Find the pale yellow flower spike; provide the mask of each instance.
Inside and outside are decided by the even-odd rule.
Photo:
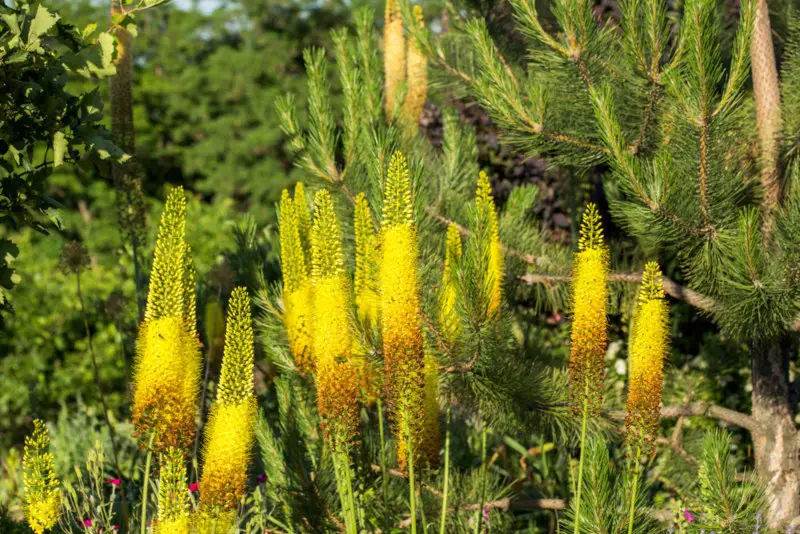
[[[27,523],[36,534],[42,534],[55,526],[59,519],[62,497],[59,488],[59,484],[55,476],[53,455],[48,451],[50,440],[48,432],[42,420],[35,419],[33,433],[25,439],[23,462],[23,478],[25,490],[24,505],[24,512]]]
[[[478,180],[476,196],[476,204],[479,217],[488,225],[489,242],[489,263],[486,275],[487,283],[490,287],[489,300],[487,308],[487,314],[492,315],[499,309],[503,296],[504,264],[503,246],[500,241],[498,220],[497,213],[488,176],[485,172],[481,171]]]
[[[379,304],[377,291],[378,287],[379,253],[378,247],[379,243],[371,211],[364,193],[360,193],[356,198],[354,213],[354,228],[356,253],[355,262],[355,298],[358,315],[360,320],[365,326],[370,327],[377,324]]]
[[[358,431],[358,405],[360,362],[354,357],[353,337],[348,325],[351,302],[349,282],[345,270],[340,230],[330,193],[323,189],[316,194],[311,236],[312,254],[312,272],[314,291],[314,356],[315,360],[318,410],[324,422],[324,427],[331,444],[335,448],[349,443]]]
[[[399,90],[405,80],[406,72],[406,47],[403,24],[398,0],[387,0],[385,6],[384,43],[384,81],[385,85],[384,98],[384,107],[387,117],[394,118],[396,110]]]
[[[254,393],[254,344],[249,294],[245,288],[239,287],[233,290],[230,300],[225,340],[225,349],[216,401],[212,407],[205,443],[202,476],[200,483],[200,506],[205,513],[219,519],[236,510],[244,493],[247,473],[254,443],[254,427],[256,412],[256,401]]]
[[[182,452],[175,449],[170,449],[161,455],[160,463],[160,475],[158,497],[158,522],[155,530],[156,534],[190,534],[189,498],[186,479],[185,459]]]
[[[420,451],[430,469],[436,469],[439,465],[440,433],[440,423],[438,397],[438,382],[439,378],[438,361],[432,354],[426,353],[424,359],[424,421],[423,438],[419,446],[424,447]]]
[[[456,310],[457,296],[457,285],[455,269],[462,256],[462,242],[458,226],[452,223],[447,227],[445,257],[442,286],[443,287],[440,298],[440,320],[449,343],[453,343],[457,337],[460,329],[459,320]]]
[[[291,353],[299,372],[305,375],[313,370],[312,349],[312,289],[310,273],[310,255],[308,243],[310,222],[306,222],[308,212],[303,185],[298,182],[295,192],[295,202],[290,197],[287,189],[282,192],[279,210],[280,222],[280,235],[282,270],[284,286],[284,319]]]
[[[428,70],[427,59],[420,49],[415,38],[411,36],[408,43],[407,62],[407,77],[408,87],[404,103],[402,116],[404,124],[412,134],[416,132],[428,93]],[[415,4],[413,12],[418,31],[423,30],[425,25],[421,6]]]
[[[162,452],[175,447],[187,454],[194,441],[195,421],[202,363],[196,326],[195,276],[190,247],[185,241],[186,200],[182,188],[177,187],[169,193],[161,220],[153,262],[145,319],[140,327],[137,339],[134,374],[133,419],[137,434],[146,444],[153,434],[153,451]]]
[[[602,406],[604,363],[607,341],[606,305],[608,296],[607,278],[608,274],[608,251],[603,242],[603,233],[600,216],[595,205],[590,202],[583,214],[579,251],[575,255],[572,276],[572,298],[573,316],[571,333],[570,380],[571,406],[573,413],[582,414],[584,399],[590,412],[596,414]]]
[[[398,449],[398,461],[401,469],[406,469],[408,458],[407,453],[406,422],[411,433],[414,449],[418,451],[426,450],[423,440],[425,415],[423,333],[422,329],[418,274],[418,248],[416,228],[413,217],[413,200],[407,162],[401,153],[397,152],[391,158],[384,194],[384,206],[382,226],[382,255],[380,276],[381,315],[387,395]]]
[[[663,364],[668,348],[668,305],[665,299],[660,268],[656,262],[650,262],[645,267],[629,341],[629,389],[627,403],[626,434],[628,443],[641,446],[645,454],[648,454],[658,430],[662,397],[663,377]]]

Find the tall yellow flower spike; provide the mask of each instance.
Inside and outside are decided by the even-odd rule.
[[[413,36],[409,39],[407,55],[407,76],[408,88],[405,98],[402,116],[405,125],[411,133],[416,132],[428,93],[428,70],[427,59],[420,49],[416,40]],[[425,25],[421,6],[415,4],[413,12],[417,29],[422,30]]]
[[[361,363],[354,355],[353,337],[348,325],[351,302],[349,282],[345,270],[340,230],[330,193],[323,189],[316,194],[311,237],[312,259],[312,273],[314,288],[314,350],[318,406],[318,410],[324,422],[324,428],[333,448],[348,444],[358,431],[358,396],[360,388],[360,371]]]
[[[378,288],[379,264],[379,240],[375,232],[375,226],[370,208],[364,193],[360,193],[356,198],[354,212],[354,228],[356,253],[355,262],[355,298],[358,315],[361,322],[368,327],[377,325],[379,307]]]
[[[433,469],[438,468],[440,455],[440,425],[438,395],[438,383],[439,377],[438,362],[434,355],[426,353],[424,359],[424,418],[423,437],[420,444],[423,448],[420,452],[427,462],[428,468]]]
[[[245,288],[237,287],[231,294],[225,340],[225,349],[216,401],[213,405],[205,441],[202,477],[200,483],[200,506],[207,515],[228,520],[235,511],[244,493],[247,473],[254,443],[254,427],[256,412],[256,401],[254,393],[254,344],[249,296]]]
[[[413,215],[413,200],[407,160],[400,152],[396,152],[391,159],[384,194],[384,207],[383,211],[380,280],[381,312],[386,387],[390,411],[394,425],[393,430],[397,439],[397,451],[400,468],[405,470],[408,462],[407,442],[405,429],[409,428],[414,449],[419,452],[429,450],[424,443],[425,405],[425,382],[424,345],[419,294],[417,233]]]
[[[502,301],[503,293],[504,265],[503,247],[500,241],[498,219],[489,179],[486,173],[481,171],[478,178],[476,197],[476,204],[478,216],[483,224],[488,224],[489,245],[489,262],[486,277],[487,283],[490,289],[487,310],[487,314],[491,316],[498,310]]]
[[[668,348],[668,305],[665,299],[660,268],[656,262],[651,262],[646,265],[643,276],[629,341],[629,388],[627,400],[626,435],[629,444],[641,446],[644,454],[648,454],[658,430],[663,382],[663,364]]]
[[[37,534],[41,534],[55,526],[59,518],[62,499],[54,469],[54,459],[52,454],[48,451],[50,440],[48,432],[42,420],[35,419],[33,433],[25,439],[23,462],[23,478],[25,490],[24,507],[25,519],[32,530]]]
[[[576,414],[582,413],[585,401],[589,413],[596,414],[602,406],[604,363],[607,340],[606,304],[608,295],[607,279],[608,275],[608,252],[603,242],[603,232],[600,216],[595,205],[590,202],[583,214],[579,244],[579,251],[575,255],[572,276],[572,295],[573,317],[571,333],[571,347],[569,367],[570,379],[571,409]]]
[[[133,419],[137,433],[145,444],[153,437],[153,451],[162,452],[175,447],[187,454],[194,441],[195,421],[202,363],[196,326],[195,279],[190,247],[185,243],[186,202],[182,187],[172,189],[168,196],[159,229],[144,320],[139,330],[134,374]]]
[[[287,189],[282,192],[279,210],[282,270],[284,285],[284,317],[291,354],[299,371],[303,374],[313,371],[312,348],[312,289],[309,258],[310,218],[302,184],[297,183],[294,202],[290,197]]]
[[[399,89],[405,80],[406,72],[406,47],[403,24],[398,0],[386,0],[385,9],[384,40],[384,82],[385,86],[384,97],[384,107],[387,117],[394,117],[396,109]]]
[[[456,312],[457,294],[457,285],[455,269],[462,256],[462,243],[458,226],[451,222],[447,227],[445,257],[442,286],[443,287],[440,297],[440,321],[448,341],[453,344],[460,330],[459,319]]]
[[[156,534],[190,534],[189,498],[187,490],[185,460],[182,451],[171,449],[160,456],[160,476],[158,496],[158,522],[155,530]]]

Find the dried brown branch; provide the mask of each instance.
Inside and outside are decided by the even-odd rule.
[[[760,432],[760,427],[753,417],[747,414],[705,402],[694,402],[685,405],[675,406],[666,406],[661,408],[661,418],[667,418],[690,417],[707,417],[721,421],[747,430],[754,434]],[[626,416],[626,411],[615,411],[609,413],[609,417],[613,420],[618,421],[624,421]]]

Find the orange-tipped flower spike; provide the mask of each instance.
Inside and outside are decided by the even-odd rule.
[[[256,412],[256,401],[254,393],[254,344],[249,296],[245,288],[239,287],[232,292],[229,304],[229,310],[225,338],[225,348],[216,401],[212,408],[205,441],[202,478],[200,484],[200,505],[205,512],[214,518],[236,510],[245,490],[245,483],[254,443],[254,428]]]
[[[456,308],[458,293],[458,284],[456,278],[456,268],[462,257],[462,244],[459,229],[454,223],[450,223],[447,228],[445,258],[442,284],[443,288],[440,297],[440,321],[448,342],[453,343],[457,337],[460,330],[459,320]]]
[[[53,455],[48,451],[50,440],[48,432],[42,420],[34,419],[34,432],[25,439],[23,462],[23,478],[25,491],[24,504],[24,515],[29,526],[37,534],[42,534],[56,525],[60,516],[60,510],[62,499],[55,473]]]
[[[288,189],[282,192],[279,211],[280,219],[280,235],[282,268],[284,287],[284,320],[291,354],[300,373],[307,374],[313,370],[312,347],[312,291],[309,250],[310,218],[302,184],[297,183],[294,200],[290,199]]]
[[[390,118],[394,117],[399,97],[398,92],[405,80],[406,72],[406,45],[402,18],[398,0],[386,0],[385,9],[384,40],[384,82],[385,86],[384,95],[384,107],[386,116]]]
[[[312,253],[312,274],[314,289],[314,356],[315,360],[318,409],[324,423],[326,433],[333,448],[349,444],[358,431],[358,400],[361,362],[354,355],[353,337],[348,325],[351,306],[350,288],[345,270],[340,230],[330,192],[321,189],[316,195],[311,237]]]
[[[418,248],[416,227],[413,215],[413,200],[408,165],[404,156],[397,151],[391,158],[384,194],[384,205],[382,227],[382,256],[380,274],[381,314],[387,396],[398,448],[398,461],[401,468],[405,471],[408,459],[406,428],[410,432],[414,450],[426,450],[422,443],[425,417],[424,410],[424,354],[418,274]]]
[[[486,275],[486,281],[489,291],[487,309],[487,315],[491,316],[498,310],[502,301],[503,293],[504,265],[503,247],[499,237],[499,227],[497,213],[488,176],[485,172],[481,171],[478,178],[476,197],[476,206],[480,224],[486,225],[488,240],[488,263]]]
[[[646,265],[643,276],[629,341],[629,388],[627,400],[626,436],[629,445],[641,446],[644,454],[648,454],[658,430],[662,397],[663,377],[663,364],[668,348],[668,307],[663,290],[661,270],[656,262],[651,262]]]
[[[407,77],[408,87],[402,113],[403,122],[411,133],[416,132],[428,93],[428,70],[427,59],[419,47],[416,39],[412,36],[409,40],[407,52]],[[413,9],[414,20],[418,30],[423,30],[425,25],[421,6],[415,5]]]
[[[160,453],[172,447],[187,454],[193,443],[202,362],[196,328],[195,279],[190,249],[185,241],[186,201],[181,187],[172,190],[168,196],[161,220],[154,257],[144,321],[139,329],[134,375],[133,420],[137,433],[145,444],[153,437],[153,450]]]
[[[596,414],[602,406],[604,363],[607,341],[606,303],[608,294],[607,282],[608,270],[608,251],[603,242],[603,233],[600,216],[595,205],[589,203],[583,215],[579,250],[575,255],[572,276],[572,298],[573,314],[569,365],[570,379],[571,408],[574,414],[581,414],[585,403],[589,413]]]

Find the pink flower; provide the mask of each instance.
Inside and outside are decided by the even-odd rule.
[[[262,483],[266,482],[267,478],[267,476],[263,474],[259,474],[256,478],[256,479],[258,483]]]
[[[686,521],[690,523],[694,521],[694,517],[692,513],[687,509],[686,508],[683,512],[684,518]]]
[[[108,483],[114,486],[119,486],[121,483],[121,479],[117,478],[111,478],[107,480]]]
[[[192,492],[196,492],[199,490],[199,486],[198,483],[194,482],[196,483],[191,483],[189,486],[189,490]]]
[[[112,528],[114,531],[118,531],[120,530],[120,526],[118,525],[113,525]]]
[[[92,525],[92,520],[89,518],[88,518],[83,521],[83,525],[86,527],[91,527]]]

